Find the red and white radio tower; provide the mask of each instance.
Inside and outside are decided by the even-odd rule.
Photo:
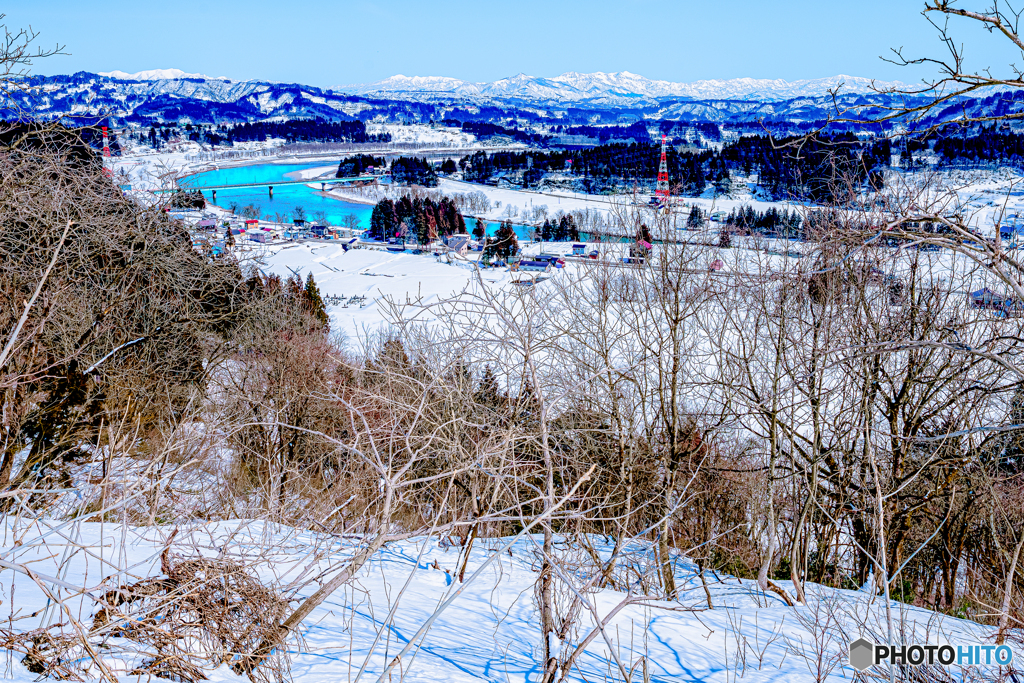
[[[111,157],[109,146],[108,129],[106,125],[101,127],[102,133],[102,140],[103,144],[102,155],[105,159],[102,171],[104,176],[108,178],[113,178],[113,173],[111,167],[107,165],[106,159]]]
[[[666,135],[662,134],[662,140],[660,162],[655,196],[663,203],[667,203],[669,196],[669,184],[667,166],[666,139]]]

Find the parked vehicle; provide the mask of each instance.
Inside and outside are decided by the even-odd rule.
[[[549,262],[553,267],[558,268],[564,267],[565,263],[564,259],[560,255],[540,253],[532,260]]]

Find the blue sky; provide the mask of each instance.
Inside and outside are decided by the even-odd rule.
[[[106,0],[94,4],[80,0],[17,0],[5,10],[7,27],[33,26],[43,47],[61,43],[70,54],[38,62],[32,69],[40,74],[169,68],[239,79],[255,78],[329,86],[378,80],[394,74],[451,76],[473,81],[489,81],[521,73],[550,77],[568,71],[630,71],[651,78],[678,81],[740,77],[798,79],[843,74],[915,82],[928,72],[924,69],[898,68],[879,59],[896,46],[915,56],[944,56],[935,32],[920,14],[924,0],[791,0],[709,0],[702,2],[687,0],[569,0],[391,0],[384,2],[342,0],[248,1],[219,0],[162,2]],[[959,21],[958,39],[967,44],[969,64],[1005,72],[1007,63],[1024,61],[1005,48],[1004,41]]]

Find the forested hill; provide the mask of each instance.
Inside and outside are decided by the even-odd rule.
[[[758,174],[761,191],[775,198],[801,198],[819,202],[835,201],[836,182],[842,175],[859,183],[867,180],[869,174],[890,165],[891,143],[885,138],[863,142],[850,133],[821,137],[802,142],[799,155],[785,143],[799,138],[772,139],[766,136],[747,136],[726,145],[720,150],[677,150],[673,145],[667,148],[666,157],[670,182],[679,194],[700,195],[711,182],[724,193],[732,176]],[[513,152],[477,153],[463,158],[459,164],[466,179],[473,182],[492,183],[498,178],[527,187],[536,186],[552,173],[577,179],[587,192],[601,192],[623,184],[635,184],[648,191],[658,176],[661,150],[660,143],[617,143],[572,150],[526,150]]]
[[[222,135],[231,142],[260,141],[272,138],[280,138],[290,142],[319,141],[369,142],[389,142],[391,136],[387,134],[367,134],[365,124],[360,121],[333,122],[319,118],[310,120],[296,120],[280,122],[266,122],[244,123],[234,126],[221,128]]]

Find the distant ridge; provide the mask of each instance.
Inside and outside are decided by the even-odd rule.
[[[667,120],[742,124],[767,121],[800,124],[823,121],[835,113],[837,102],[827,91],[843,85],[837,99],[840,107],[862,106],[872,116],[910,101],[922,103],[928,98],[871,92],[871,79],[844,76],[789,82],[782,80],[754,79],[709,80],[683,84],[651,80],[628,72],[583,74],[572,72],[551,78],[538,78],[522,74],[490,83],[473,83],[445,77],[396,76],[377,83],[333,89],[295,83],[214,78],[177,69],[158,69],[129,73],[117,70],[100,74],[86,72],[30,77],[27,87],[8,94],[18,112],[31,111],[42,119],[61,119],[90,126],[98,117],[110,117],[119,123],[149,125],[155,122],[215,123],[320,118],[330,121],[380,121],[425,122],[452,118],[506,121],[510,115],[563,123],[570,120],[606,123]],[[988,89],[937,112],[933,122],[953,120],[967,108],[978,117],[995,108],[1010,106],[998,90]],[[873,82],[882,91],[897,83]]]
[[[650,79],[625,71],[612,73],[585,73],[569,72],[550,78],[522,74],[492,82],[476,83],[448,77],[398,75],[372,83],[337,86],[333,90],[355,94],[416,94],[574,101],[601,98],[621,98],[638,97],[655,98],[676,97],[700,99],[779,101],[802,97],[823,97],[839,87],[843,94],[870,93],[873,87],[883,89],[903,86],[900,82],[874,81],[868,78],[840,75],[825,78],[797,80],[739,78],[723,80],[703,80],[690,83],[679,83]]]
[[[179,69],[159,69],[147,70],[134,73],[128,73],[117,70],[109,72],[101,72],[97,75],[124,80],[148,81],[159,80],[195,79],[212,80],[229,80],[223,77],[210,77],[202,74],[192,73],[187,73]]]

